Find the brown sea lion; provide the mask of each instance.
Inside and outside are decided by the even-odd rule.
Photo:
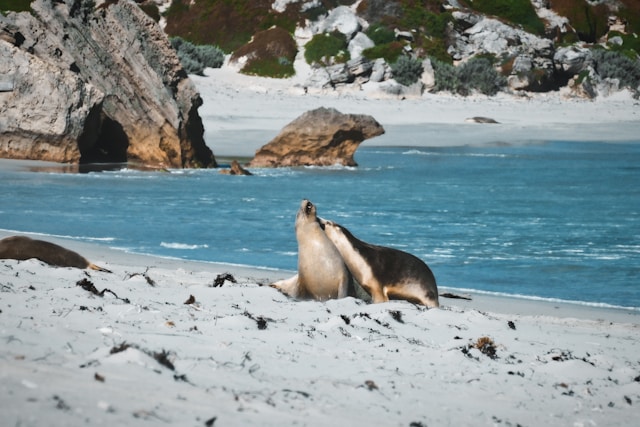
[[[35,258],[50,265],[61,267],[72,267],[84,269],[88,268],[99,271],[112,273],[110,271],[92,263],[77,253],[53,243],[41,240],[37,240],[24,236],[11,236],[0,240],[0,259],[4,259],[25,260]]]
[[[432,307],[439,307],[439,297],[435,278],[431,270],[422,260],[411,254],[392,248],[369,244],[358,239],[347,229],[336,223],[320,218],[319,220],[328,238],[333,242],[356,281],[370,294],[374,303],[384,302],[393,299],[402,299]]]
[[[288,279],[278,281],[270,285],[295,298],[323,300],[355,296],[355,287],[352,277],[339,252],[323,231],[318,221],[315,205],[305,198],[301,204],[296,216],[295,228],[298,245],[298,274]]]

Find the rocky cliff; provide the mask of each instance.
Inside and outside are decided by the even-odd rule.
[[[360,143],[367,139],[384,134],[384,129],[372,116],[357,114],[344,114],[332,108],[319,108],[305,113],[284,127],[274,139],[257,151],[254,158],[250,163],[250,167],[322,166],[342,165],[347,166],[358,166],[353,157]]]
[[[91,0],[34,0],[31,13],[10,13],[6,16],[0,15],[0,134],[0,157],[33,159],[75,163],[108,162],[132,162],[161,167],[215,167],[214,155],[204,142],[202,121],[197,111],[202,101],[195,87],[188,78],[161,28],[130,0],[110,1],[97,5]]]

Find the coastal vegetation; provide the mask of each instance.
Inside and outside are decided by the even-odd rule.
[[[595,49],[593,53],[596,71],[601,78],[606,78],[619,79],[621,87],[625,87],[634,90],[640,86],[640,61],[631,59],[626,55],[620,52],[613,51],[609,51],[602,49]]]
[[[486,57],[477,57],[469,60],[458,67],[436,60],[432,61],[435,74],[435,91],[445,91],[466,96],[476,92],[488,95],[495,95],[506,83],[505,78],[498,73],[490,59]]]
[[[523,28],[527,31],[539,35],[543,35],[545,29],[544,24],[537,14],[530,0],[468,0],[463,2],[469,7],[479,12],[489,15],[493,15]]]
[[[188,0],[172,0],[171,4],[165,14],[167,24],[165,30],[169,35],[179,36],[196,44],[212,44],[218,46],[227,53],[231,53],[249,42],[254,34],[259,31],[263,31],[275,26],[282,28],[293,34],[297,23],[304,20],[306,14],[300,14],[295,7],[289,7],[281,14],[272,9],[273,0],[227,0],[223,1],[207,0],[192,1]]]
[[[363,52],[363,56],[368,59],[374,60],[372,59],[382,58],[389,63],[395,62],[402,53],[404,47],[404,43],[396,40],[395,32],[391,29],[381,24],[372,24],[364,33],[374,42],[375,46],[365,49]]]
[[[179,37],[172,37],[170,40],[172,46],[176,51],[183,67],[187,73],[201,75],[205,67],[218,68],[224,63],[224,52],[216,46],[210,45],[196,45]]]
[[[241,72],[245,74],[267,77],[284,78],[292,76],[295,72],[293,64],[297,53],[297,46],[290,33],[283,29],[278,27],[274,27],[267,30],[257,33],[251,41],[234,52],[231,56],[230,61],[238,63],[242,60]]]
[[[347,49],[347,40],[343,33],[336,32],[316,34],[305,46],[305,59],[308,64],[314,64],[330,65],[336,63],[344,63],[350,59],[349,51]]]
[[[30,6],[31,0],[0,0],[0,12],[11,11],[21,12],[22,11],[30,11]]]
[[[409,57],[409,56],[404,55],[399,57],[397,61],[391,65],[392,72],[395,80],[402,85],[409,86],[417,82],[420,78],[424,70],[422,63],[420,60]]]

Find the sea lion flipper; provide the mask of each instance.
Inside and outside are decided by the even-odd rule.
[[[277,289],[284,294],[293,297],[297,297],[298,278],[300,277],[296,274],[290,278],[277,281],[270,284],[269,286]]]
[[[88,263],[88,268],[92,269],[92,270],[109,273],[113,273],[113,272],[107,269],[96,265],[92,263]]]

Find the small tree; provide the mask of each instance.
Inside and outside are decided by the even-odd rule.
[[[411,58],[408,56],[404,55],[399,57],[395,63],[391,65],[394,79],[399,83],[406,86],[410,86],[411,85],[419,80],[424,70],[421,60]]]
[[[463,95],[468,95],[472,90],[476,90],[486,95],[495,95],[500,87],[504,85],[506,81],[504,77],[499,74],[489,59],[485,58],[472,58],[459,67],[457,71],[458,77],[461,83],[460,89],[457,91]]]
[[[432,60],[432,64],[435,72],[435,91],[448,91],[466,96],[475,91],[488,95],[495,95],[502,86],[506,83],[506,79],[498,73],[489,59],[485,58],[473,58],[457,68],[452,65],[436,60]]]

